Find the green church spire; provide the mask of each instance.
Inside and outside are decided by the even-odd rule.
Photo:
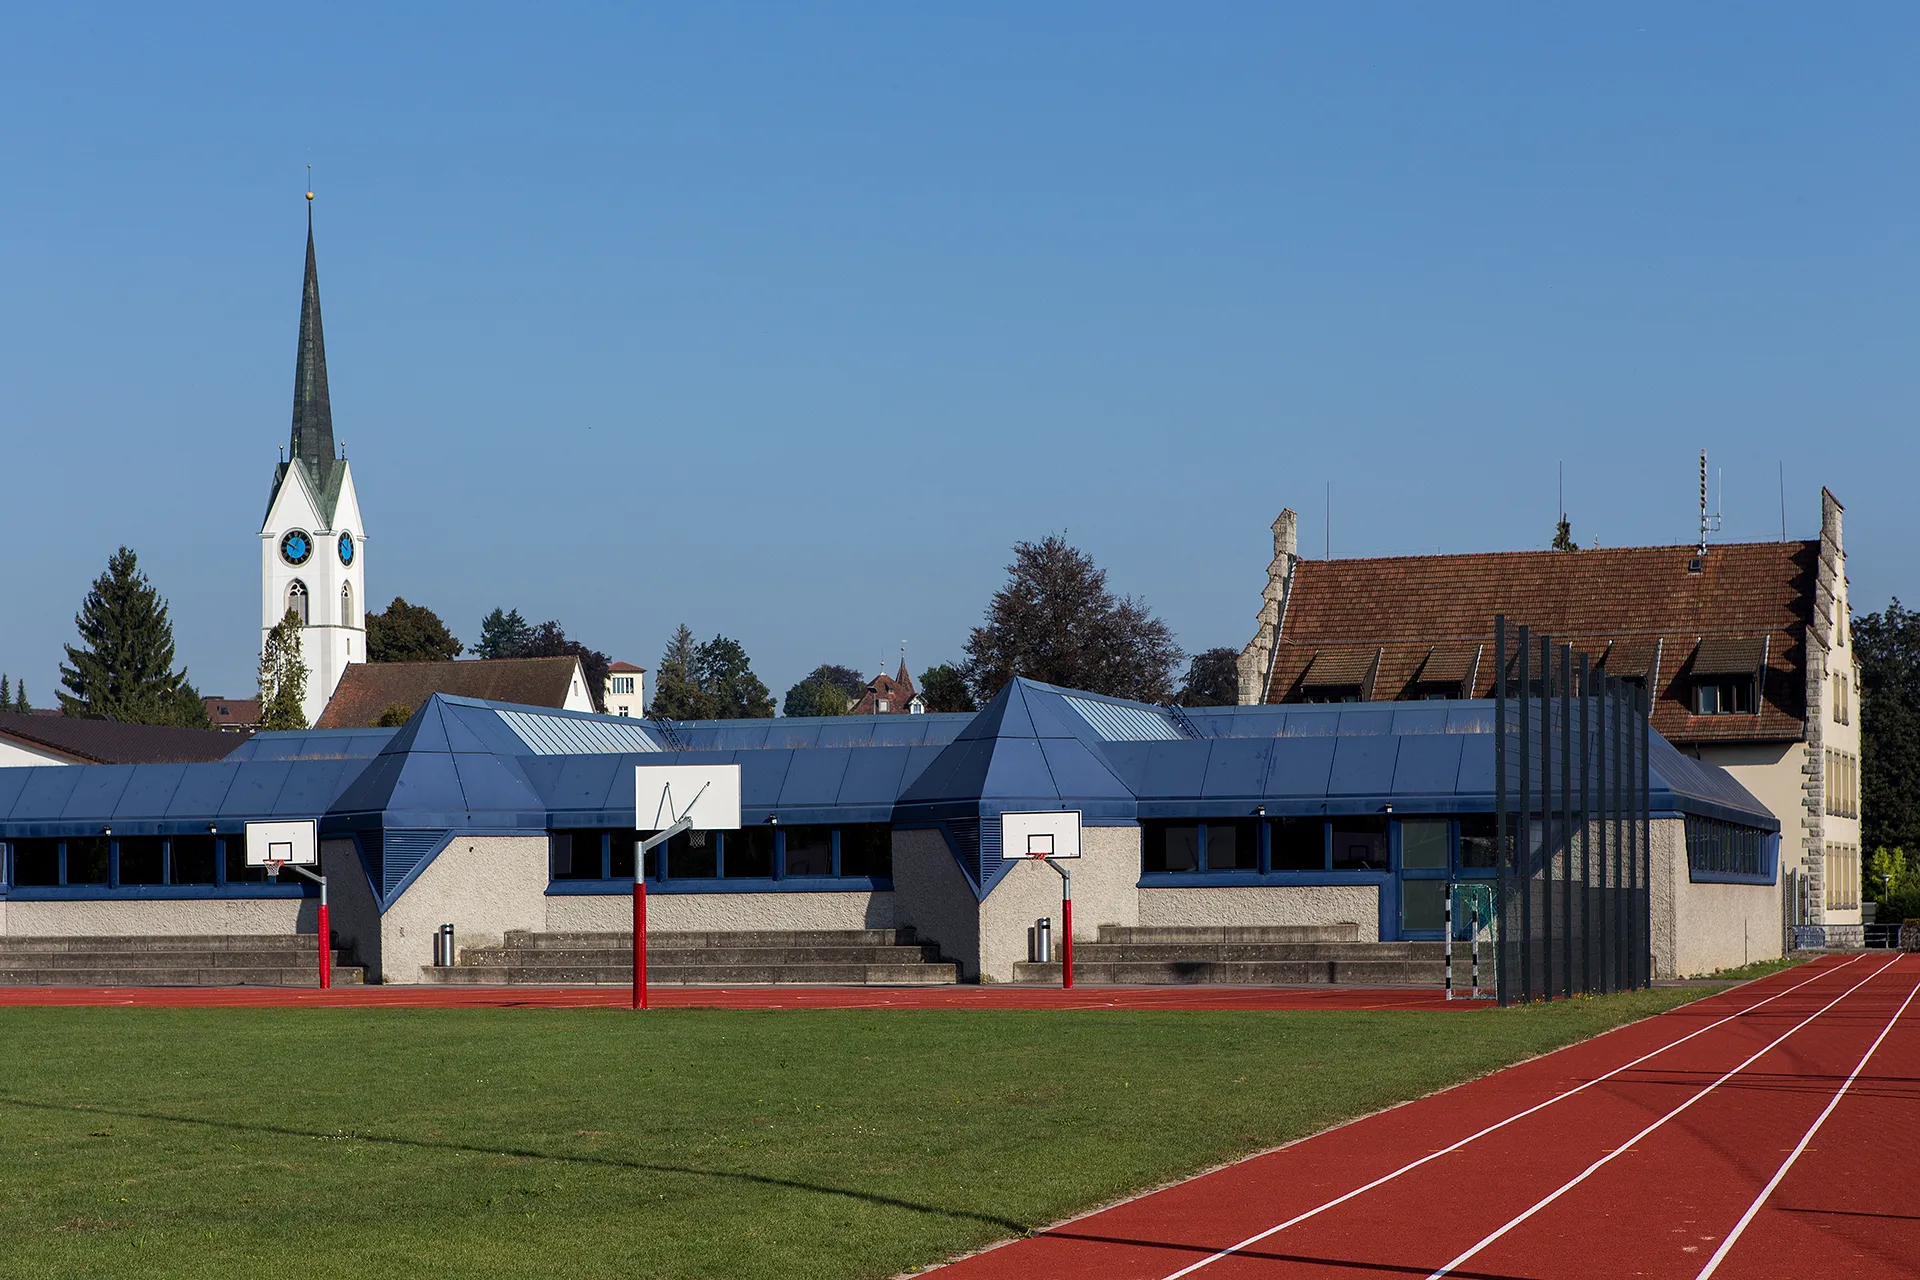
[[[308,231],[303,292],[296,363],[289,462],[304,463],[315,494],[328,495],[336,455],[329,396],[312,221],[312,191],[308,191]]]

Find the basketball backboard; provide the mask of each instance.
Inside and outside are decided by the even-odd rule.
[[[251,866],[265,866],[271,863],[284,863],[298,865],[316,865],[319,861],[316,823],[312,820],[250,822],[246,823],[246,865]]]
[[[1002,859],[1022,859],[1045,860],[1080,857],[1081,815],[1079,811],[1010,812],[1002,815]]]
[[[693,765],[636,765],[636,831],[662,831],[683,817],[690,818],[694,830],[737,830],[741,825],[741,797],[740,766],[736,764]]]

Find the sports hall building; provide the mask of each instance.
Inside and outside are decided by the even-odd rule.
[[[310,886],[268,882],[244,865],[242,833],[249,819],[316,820],[336,942],[376,981],[443,981],[432,952],[435,930],[451,923],[463,947],[482,947],[516,933],[613,933],[629,927],[637,765],[736,763],[742,768],[742,829],[676,839],[645,865],[655,931],[902,930],[957,965],[961,980],[1015,981],[1036,918],[1059,915],[1060,881],[1049,867],[1000,859],[1000,814],[1068,808],[1083,814],[1083,858],[1074,866],[1075,936],[1090,941],[1103,928],[1334,925],[1362,943],[1440,938],[1439,897],[1418,884],[1494,876],[1494,706],[1487,699],[1173,709],[1016,680],[979,713],[674,723],[434,696],[401,728],[258,733],[220,762],[0,769],[0,936],[25,937],[312,934],[317,916]],[[1779,821],[1725,770],[1676,750],[1655,734],[1650,754],[1654,973],[1699,973],[1779,953]],[[1732,836],[1752,857],[1730,873],[1697,835]]]

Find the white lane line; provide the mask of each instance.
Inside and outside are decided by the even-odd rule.
[[[1839,964],[1822,968],[1800,982],[1739,1011],[1730,1014],[1582,1084],[1532,1106],[1437,1151],[1409,1163],[1378,1178],[1169,1274],[1163,1280],[1178,1280],[1222,1260],[1383,1185],[1430,1162],[1457,1151],[1475,1141],[1634,1068],[1652,1058],[1854,964],[1865,956],[1855,956]]]
[[[1898,962],[1898,956],[1858,982],[1707,1086],[1595,1162],[1578,1175],[1429,1275],[1426,1280],[1440,1280],[1569,1192],[1663,1126],[1705,1098],[1725,1082],[1741,1072]]]
[[[1695,1280],[1705,1280],[1713,1275],[1734,1245],[1849,1090],[1881,1044],[1920,993],[1918,983],[1813,1124],[1753,1202]]]

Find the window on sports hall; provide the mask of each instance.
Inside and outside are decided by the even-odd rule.
[[[870,877],[876,879],[891,879],[892,828],[887,823],[847,824],[839,829],[840,851],[840,872],[843,877]]]
[[[11,884],[24,887],[56,886],[61,883],[60,866],[60,841],[56,839],[28,839],[11,842]]]
[[[1458,818],[1459,848],[1459,861],[1462,869],[1497,870],[1497,821],[1493,815],[1470,815]]]
[[[1684,819],[1690,871],[1727,875],[1756,876],[1763,874],[1763,849],[1766,833],[1754,828],[1688,814]]]
[[[1203,852],[1205,867],[1208,871],[1257,871],[1259,867],[1258,824],[1251,820],[1210,822],[1203,824]]]
[[[552,880],[599,880],[608,878],[604,833],[596,829],[555,830],[550,836],[550,863]]]
[[[108,837],[72,837],[66,840],[66,885],[106,885],[109,879],[110,843]]]
[[[721,833],[723,877],[730,879],[770,879],[774,876],[775,853],[775,832],[767,826],[754,826]]]
[[[1326,823],[1321,818],[1282,817],[1269,820],[1270,868],[1275,871],[1323,871],[1327,868]]]
[[[118,853],[118,883],[122,885],[159,885],[165,883],[165,845],[160,837],[121,838],[117,843]]]
[[[1200,868],[1200,829],[1199,824],[1150,822],[1142,825],[1142,869],[1145,874],[1197,872]]]
[[[1331,819],[1332,835],[1332,869],[1339,870],[1386,871],[1389,867],[1388,820],[1385,816],[1362,815]]]
[[[246,865],[246,843],[244,839],[236,837],[224,840],[225,858],[225,880],[227,884],[248,883],[269,883],[269,878],[266,868]]]
[[[172,836],[168,841],[169,883],[180,885],[213,885],[216,878],[216,841],[213,835]]]
[[[671,838],[664,847],[666,851],[665,874],[668,879],[716,879],[719,873],[720,832],[695,830],[682,833]]]
[[[827,826],[800,825],[782,828],[784,851],[784,875],[789,878],[828,877],[833,876],[832,845],[832,828]]]

